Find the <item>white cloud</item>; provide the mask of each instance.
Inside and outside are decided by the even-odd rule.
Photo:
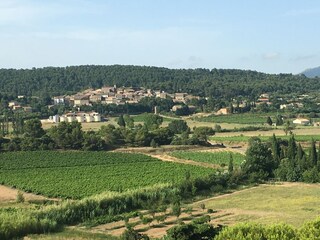
[[[280,58],[280,54],[276,52],[269,52],[271,53],[267,53],[263,54],[262,58],[265,60],[274,60]]]
[[[291,59],[293,61],[302,61],[309,60],[313,59],[317,57],[317,54],[310,54],[308,55],[299,55]]]

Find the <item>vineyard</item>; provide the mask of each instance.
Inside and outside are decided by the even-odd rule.
[[[201,176],[212,173],[212,170],[200,167],[175,163],[163,162],[157,159],[144,155],[140,154],[100,152],[65,152],[51,151],[49,152],[10,152],[1,154],[0,163],[0,183],[30,192],[41,194],[52,197],[61,197],[77,199],[100,193],[106,191],[123,191],[129,189],[134,189],[161,183],[171,183],[178,182],[185,178],[186,172],[190,172],[192,177]]]
[[[177,158],[195,161],[198,162],[204,162],[213,164],[217,164],[223,166],[227,165],[229,163],[230,157],[231,155],[232,157],[234,166],[235,165],[240,165],[244,160],[244,155],[237,153],[225,151],[223,152],[203,152],[181,151],[177,151],[170,154],[172,155],[172,156]]]
[[[214,136],[210,137],[210,140],[218,142],[235,142],[233,143],[242,142],[248,142],[249,140],[252,136],[238,135],[236,136]],[[313,140],[318,141],[320,141],[320,136],[318,135],[295,135],[295,140],[299,142],[309,142]],[[271,136],[258,136],[262,141],[266,142],[270,140]],[[289,140],[290,136],[291,135],[284,135],[282,136],[277,136],[277,138],[285,140]]]

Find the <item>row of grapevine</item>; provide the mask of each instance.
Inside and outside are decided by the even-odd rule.
[[[0,172],[0,183],[18,188],[28,192],[32,192],[52,197],[60,197],[78,199],[107,191],[123,191],[163,183],[178,183],[184,179],[186,172],[190,172],[192,177],[196,177],[209,175],[213,170],[195,166],[161,161],[141,154],[93,152],[24,152],[22,155],[20,152],[4,153],[0,162],[1,167]],[[12,168],[8,166],[9,158],[12,163]]]
[[[232,157],[234,166],[235,165],[239,165],[244,161],[245,157],[245,156],[239,153],[232,152],[228,151],[214,152],[209,152],[189,151],[177,151],[172,153],[171,154],[171,155],[177,158],[195,161],[198,162],[204,162],[214,164],[223,165],[221,166],[226,165],[229,163],[230,159],[230,154]]]

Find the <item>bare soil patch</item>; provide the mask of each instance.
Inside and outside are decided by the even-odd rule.
[[[0,185],[0,202],[6,202],[15,201],[19,190],[18,189],[14,189],[3,185]],[[24,197],[26,201],[39,200],[46,200],[50,198],[47,198],[47,197],[30,193],[22,192]],[[49,199],[52,200],[58,200],[56,199]]]
[[[150,154],[148,155],[159,159],[163,161],[175,162],[177,163],[193,165],[198,166],[209,168],[211,168],[215,169],[220,168],[220,165],[207,163],[203,162],[197,162],[190,160],[181,159],[171,156],[170,156],[166,154]]]

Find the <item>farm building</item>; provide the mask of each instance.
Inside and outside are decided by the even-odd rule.
[[[310,123],[310,121],[308,119],[298,118],[293,121],[294,124],[305,125],[309,125]]]
[[[225,115],[230,114],[230,109],[228,108],[222,108],[216,112],[216,115]]]
[[[64,115],[60,116],[58,115],[50,116],[48,120],[47,121],[55,123],[62,122],[71,122],[76,121],[81,123],[84,122],[101,122],[101,116],[99,113],[93,112],[87,113],[81,112],[78,112],[74,113],[68,113]]]

